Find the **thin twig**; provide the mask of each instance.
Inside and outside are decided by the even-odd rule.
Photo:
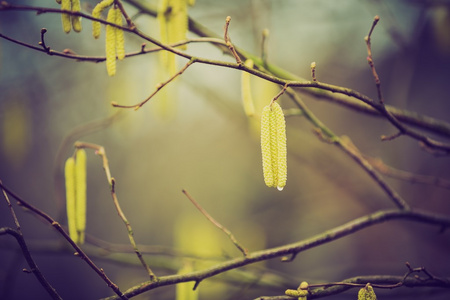
[[[158,279],[145,261],[142,255],[139,250],[134,238],[133,230],[129,222],[123,212],[120,206],[115,190],[115,179],[111,175],[108,161],[104,147],[95,144],[82,142],[76,142],[74,146],[77,148],[87,148],[95,150],[97,155],[98,155],[102,158],[103,166],[110,188],[111,195],[116,209],[120,218],[121,218],[125,225],[127,229],[128,235],[130,242],[133,247],[135,253],[143,266],[147,272],[149,276],[151,281],[157,281]]]
[[[248,250],[241,245],[230,231],[225,227],[218,222],[200,205],[187,191],[183,189],[182,191],[186,196],[203,215],[215,226],[224,232],[230,239],[237,248],[243,253],[243,254],[245,258],[248,254]]]
[[[107,284],[117,295],[119,298],[124,300],[129,298],[123,294],[115,283],[111,281],[102,269],[97,267],[95,264],[85,253],[69,236],[64,230],[61,225],[52,218],[47,214],[39,209],[28,203],[7,187],[0,181],[0,187],[5,191],[11,196],[17,200],[18,205],[26,208],[35,214],[41,217],[55,228],[71,245],[76,251],[75,254],[85,261]]]
[[[113,107],[124,108],[133,108],[137,110],[150,100],[153,97],[164,87],[172,81],[177,77],[181,75],[186,69],[194,63],[195,63],[195,59],[191,59],[182,69],[172,76],[166,81],[162,83],[157,84],[156,89],[151,95],[141,102],[137,104],[133,105],[121,105],[115,102],[111,103]]]
[[[408,172],[394,168],[385,164],[381,159],[367,156],[364,155],[365,159],[376,169],[381,173],[392,178],[406,181],[412,183],[416,183],[423,184],[432,185],[443,188],[450,189],[450,180],[445,179],[434,176],[429,176],[411,173],[412,172]]]
[[[32,257],[24,238],[22,233],[20,224],[13,208],[7,192],[1,187],[3,195],[5,199],[10,210],[11,215],[14,221],[16,228],[15,230],[11,228],[6,227],[0,228],[0,235],[5,234],[9,234],[15,237],[30,268],[30,270],[36,277],[41,284],[46,290],[52,299],[62,299],[57,292],[46,279],[40,270]]]
[[[409,209],[409,205],[396,193],[394,189],[389,186],[360,153],[356,146],[352,144],[349,138],[345,140],[336,135],[310,111],[299,96],[294,92],[288,89],[287,93],[302,112],[305,117],[317,128],[316,133],[325,140],[337,146],[359,164],[363,169],[385,192],[398,208],[403,209]]]
[[[227,16],[224,31],[224,40],[227,46],[230,50],[232,54],[236,60],[236,63],[241,66],[243,63],[230,40],[228,32],[229,27],[231,19],[231,17],[229,16]]]

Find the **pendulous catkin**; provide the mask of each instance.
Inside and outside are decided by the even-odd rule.
[[[76,153],[75,166],[75,184],[76,188],[75,195],[75,217],[76,229],[78,236],[78,243],[83,245],[86,225],[86,201],[87,203],[86,194],[86,151],[83,149],[78,149]]]
[[[66,198],[66,208],[67,218],[69,233],[70,238],[77,243],[78,239],[78,234],[76,228],[76,212],[75,203],[76,199],[75,192],[75,160],[73,157],[69,157],[65,163],[65,176]]]
[[[71,20],[71,16],[70,14],[62,13],[61,16],[63,30],[65,33],[69,33],[71,30],[72,25]],[[61,3],[61,10],[64,10],[71,11],[72,7],[72,1],[70,0],[62,0]]]
[[[117,56],[119,60],[123,60],[125,58],[124,37],[124,33],[122,29],[116,28],[115,27],[116,35],[116,50]],[[115,12],[115,24],[121,26],[123,25],[122,20],[122,13],[120,9],[116,9]]]
[[[106,64],[107,72],[109,76],[114,76],[116,72],[116,28],[110,25],[106,25],[105,51],[106,53]],[[111,7],[108,13],[106,20],[111,23],[115,23],[116,14],[115,9],[117,8]]]
[[[265,184],[269,187],[276,187],[280,191],[285,187],[287,179],[287,159],[286,136],[285,118],[281,107],[277,102],[272,102],[271,104],[263,108],[261,119],[261,146],[263,165],[263,171]]]
[[[75,32],[81,32],[82,28],[81,21],[81,16],[76,16],[72,15],[71,18],[72,27]],[[72,0],[72,11],[75,12],[80,12],[81,8],[80,0]]]
[[[94,7],[94,8],[92,12],[92,17],[99,19],[101,17],[101,13],[108,7],[112,5],[114,2],[114,0],[104,0],[100,2]],[[95,39],[99,39],[101,32],[101,26],[100,22],[96,21],[92,21],[92,28],[93,28],[92,32]]]

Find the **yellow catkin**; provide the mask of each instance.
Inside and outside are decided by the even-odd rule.
[[[372,286],[369,284],[367,284],[366,287],[363,288],[359,290],[358,295],[358,300],[376,300],[377,298]]]
[[[116,28],[116,51],[118,59],[121,60],[125,58],[125,52],[124,43],[125,45],[124,38],[124,33],[122,29],[120,29]],[[120,9],[116,9],[115,12],[116,13],[115,20],[114,24],[121,26],[123,25],[122,18],[122,13]]]
[[[188,5],[190,6],[194,6],[196,1],[194,0],[187,0]]]
[[[261,146],[263,165],[263,171],[265,184],[269,187],[276,187],[281,191],[286,184],[287,178],[287,158],[286,137],[285,120],[283,112],[281,108],[277,102],[274,102],[270,105],[264,107],[261,117]]]
[[[182,41],[186,39],[188,28],[188,22],[187,1],[185,0],[170,0],[171,10],[169,16],[169,23],[168,30],[169,42],[170,44]],[[178,48],[185,50],[187,47],[184,45]]]
[[[83,148],[76,151],[75,170],[75,184],[76,190],[75,197],[75,210],[76,230],[78,234],[78,243],[83,245],[84,241],[84,236],[86,225],[86,152]]]
[[[63,30],[65,33],[69,33],[71,30],[72,25],[71,22],[71,18],[70,14],[62,13],[61,16]],[[66,10],[71,11],[72,5],[71,0],[62,0],[61,3],[61,10]]]
[[[242,98],[244,110],[245,114],[250,117],[254,115],[255,114],[255,110],[252,97],[251,90],[251,83],[250,85],[251,78],[251,74],[250,74],[246,72],[242,72],[241,80]],[[248,68],[253,68],[254,64],[252,59],[247,59],[245,62],[245,66],[250,67]]]
[[[103,10],[110,6],[114,3],[114,0],[104,0],[100,2],[94,7],[94,8],[92,12],[92,17],[99,19]],[[92,25],[93,31],[92,29],[93,36],[96,40],[100,37],[101,31],[101,26],[100,22],[94,21],[93,20]]]
[[[186,39],[188,25],[187,0],[160,0],[159,3],[157,18],[160,30],[160,39],[163,44],[173,44]],[[167,68],[170,75],[176,74],[177,70],[176,59],[176,55],[167,51],[161,51],[160,57],[162,64]],[[186,49],[186,45],[179,46],[180,49]]]
[[[75,32],[80,32],[82,29],[81,20],[81,16],[76,16],[72,15],[71,17],[72,27]],[[72,11],[75,12],[80,12],[81,8],[80,0],[72,0]]]
[[[66,208],[68,228],[70,237],[74,242],[78,243],[78,235],[76,227],[76,211],[75,202],[76,198],[75,193],[75,161],[73,157],[71,157],[66,160],[65,167],[65,176],[66,198]]]
[[[109,76],[114,76],[116,72],[116,28],[110,25],[106,25],[105,51],[106,53],[106,64],[107,72]],[[115,13],[116,8],[112,7],[108,12],[107,19],[108,22],[114,23],[115,21],[116,11]]]

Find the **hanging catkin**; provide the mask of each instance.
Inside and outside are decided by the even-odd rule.
[[[63,30],[65,33],[69,33],[71,30],[72,25],[71,20],[71,15],[66,13],[62,13],[61,16]],[[62,0],[61,3],[61,10],[64,10],[71,11],[72,7],[72,3],[71,0]]]
[[[95,6],[92,12],[92,17],[99,19],[103,10],[110,6],[114,3],[114,0],[103,0]],[[100,22],[96,21],[93,21],[92,24],[93,31],[93,36],[96,40],[100,37],[101,30],[101,26]]]
[[[263,165],[263,171],[265,184],[269,187],[276,187],[281,191],[286,184],[287,176],[287,160],[286,137],[285,120],[283,112],[280,106],[277,102],[272,102],[269,106],[264,107],[261,118],[261,145]]]
[[[125,58],[124,37],[124,33],[122,29],[116,28],[115,27],[116,37],[116,50],[117,56],[119,60],[123,60]],[[122,20],[122,13],[120,9],[116,9],[115,12],[115,24],[121,26],[123,25]]]
[[[78,16],[72,15],[71,18],[72,27],[75,32],[81,32],[82,28],[81,21],[81,16]],[[72,0],[72,11],[75,12],[80,12],[81,8],[80,0]]]
[[[107,72],[109,76],[114,76],[116,72],[116,28],[110,25],[106,25],[105,51],[106,53],[106,64]],[[112,7],[108,12],[106,21],[111,23],[115,23],[116,15],[116,8]]]
[[[75,184],[76,188],[75,199],[76,223],[76,229],[78,236],[78,243],[83,245],[84,241],[86,222],[86,153],[84,149],[80,149],[76,151],[75,170]]]
[[[75,191],[75,160],[73,157],[69,157],[66,161],[65,166],[65,176],[66,198],[66,209],[68,226],[69,234],[70,238],[77,243],[78,239],[78,234],[76,228],[76,224]]]

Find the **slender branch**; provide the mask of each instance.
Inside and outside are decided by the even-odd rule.
[[[50,284],[43,275],[34,261],[29,251],[25,241],[22,234],[17,230],[7,227],[2,227],[0,230],[0,236],[7,234],[12,235],[17,241],[28,264],[30,268],[29,272],[33,273],[36,277],[40,283],[45,289],[52,299],[58,299],[63,300],[56,291]]]
[[[26,208],[35,214],[42,218],[50,224],[67,240],[76,251],[75,255],[79,256],[82,259],[98,274],[117,295],[118,298],[123,299],[127,299],[129,298],[122,293],[116,284],[111,281],[105,273],[102,268],[98,268],[95,264],[85,253],[69,236],[64,230],[61,225],[52,218],[49,215],[25,201],[11,190],[8,188],[0,181],[0,187],[5,191],[11,196],[17,200],[18,205]]]
[[[232,54],[236,60],[236,62],[238,65],[242,65],[243,64],[239,56],[230,40],[228,32],[229,27],[231,19],[231,17],[229,16],[227,16],[224,31],[224,40],[226,45],[230,50]]]
[[[7,234],[12,235],[17,241],[28,264],[31,272],[35,275],[38,280],[45,289],[52,299],[62,299],[57,292],[46,279],[40,270],[32,257],[24,238],[22,233],[20,224],[11,203],[7,193],[2,185],[1,189],[4,197],[10,210],[11,215],[14,221],[16,228],[15,230],[8,227],[4,227],[0,228],[0,235]]]
[[[157,281],[158,279],[145,261],[142,255],[139,250],[137,245],[134,239],[134,236],[132,228],[121,208],[115,191],[115,179],[111,175],[108,161],[104,147],[94,144],[82,142],[76,142],[74,146],[77,148],[89,148],[95,150],[97,155],[98,155],[102,158],[103,166],[108,182],[110,186],[110,190],[113,201],[118,214],[124,223],[127,229],[130,242],[136,254],[142,265],[147,272],[149,276],[151,281]]]
[[[378,158],[370,157],[364,155],[364,158],[379,172],[387,176],[397,179],[406,181],[412,183],[416,183],[423,184],[432,185],[443,188],[450,189],[450,180],[445,179],[433,176],[429,176],[417,174],[412,173],[397,169],[385,164],[382,160]]]
[[[309,291],[307,299],[316,299],[323,298],[339,294],[354,288],[359,288],[369,283],[374,287],[383,288],[390,288],[407,287],[411,288],[416,287],[431,287],[450,288],[450,278],[443,278],[439,277],[429,278],[412,277],[404,278],[404,276],[386,275],[373,275],[371,276],[359,276],[346,279],[340,282],[325,284],[323,288],[314,289]],[[293,300],[293,298],[288,296],[282,295],[284,296],[264,296],[256,298],[255,300]]]
[[[149,281],[141,283],[127,290],[124,294],[130,297],[138,295],[161,286],[173,285],[177,283],[193,281],[198,282],[202,280],[230,270],[261,261],[284,256],[305,251],[352,234],[363,229],[388,221],[403,219],[423,223],[431,224],[446,228],[450,226],[450,217],[443,215],[432,214],[428,212],[418,210],[412,211],[390,210],[382,210],[369,215],[364,216],[305,240],[298,242],[274,248],[249,253],[247,257],[237,258],[226,261],[210,268],[182,275],[172,275],[159,277],[157,282],[153,282]],[[114,296],[104,299],[118,299]]]
[[[137,104],[133,105],[121,105],[114,102],[111,103],[113,107],[124,108],[135,108],[133,109],[137,110],[140,108],[152,98],[164,87],[172,81],[177,77],[181,75],[186,69],[194,63],[195,63],[195,59],[193,57],[182,69],[172,76],[166,81],[162,83],[157,84],[156,89],[151,95],[141,102]]]
[[[324,140],[334,144],[337,146],[359,164],[385,192],[398,208],[402,209],[409,209],[408,204],[389,186],[360,153],[356,146],[352,144],[349,138],[344,139],[339,137],[335,134],[309,110],[298,95],[290,90],[287,90],[288,95],[292,98],[297,107],[302,111],[304,116],[315,126],[319,129],[315,132]]]
[[[367,59],[370,67],[372,71],[373,76],[375,80],[376,85],[378,94],[378,98],[380,102],[381,105],[384,105],[384,101],[381,89],[381,82],[375,68],[372,55],[371,46],[371,36],[375,27],[381,18],[379,16],[375,16],[371,27],[369,33],[365,38],[366,43],[367,47],[368,55]]]
[[[201,206],[187,191],[183,189],[182,191],[185,195],[204,216],[215,226],[224,232],[230,239],[233,243],[244,256],[245,258],[248,254],[248,250],[241,245],[234,236],[227,228],[222,225],[217,221]]]

